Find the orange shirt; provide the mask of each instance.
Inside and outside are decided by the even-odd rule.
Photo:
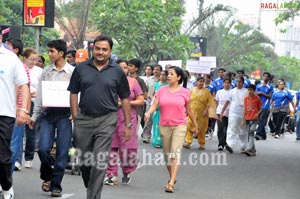
[[[245,111],[245,120],[257,120],[258,118],[254,116],[260,111],[262,104],[262,102],[258,96],[255,95],[251,97],[249,96],[247,96],[244,101]]]

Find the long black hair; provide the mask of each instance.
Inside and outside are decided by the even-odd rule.
[[[182,84],[183,82],[183,87],[186,88],[187,86],[187,81],[188,77],[184,74],[183,68],[182,70],[181,68],[176,66],[173,66],[168,69],[174,69],[174,70],[178,77],[179,76],[181,77],[178,81],[179,84]]]

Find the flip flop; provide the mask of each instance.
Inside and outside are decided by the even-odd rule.
[[[43,182],[41,187],[44,192],[49,192],[50,190],[50,183],[52,182],[48,181],[45,181]]]

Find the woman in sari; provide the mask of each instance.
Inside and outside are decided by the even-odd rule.
[[[213,98],[208,89],[204,87],[204,78],[202,77],[198,77],[197,79],[196,86],[190,90],[190,92],[191,100],[190,98],[191,108],[198,125],[198,133],[197,137],[200,151],[205,149],[205,136],[208,126],[208,116],[209,118],[208,110],[210,105],[214,102]],[[188,149],[190,149],[190,145],[192,144],[193,138],[193,133],[195,132],[195,128],[191,119],[189,118],[188,120],[187,129],[184,147]]]
[[[159,127],[160,113],[160,109],[158,105],[158,109],[154,112],[152,116],[153,123],[152,136],[153,134],[152,141],[152,146],[156,148],[162,148],[162,141],[160,132]],[[168,72],[169,71],[165,70],[161,72],[160,77],[160,81],[155,83],[154,86],[154,96],[160,88],[161,87],[169,84],[167,81]]]

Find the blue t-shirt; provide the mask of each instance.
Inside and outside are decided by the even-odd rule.
[[[222,89],[223,89],[223,83],[224,79],[219,77],[220,78],[218,78],[213,81],[213,85],[215,86],[215,90],[216,92]]]
[[[300,110],[300,89],[296,94],[296,100],[298,100],[298,104],[296,108],[297,112],[298,111]]]
[[[269,95],[269,94],[274,92],[274,89],[272,84],[268,84],[264,85],[265,84],[261,83],[256,86],[256,92],[262,92]],[[263,104],[262,107],[263,110],[268,109],[270,108],[271,102],[270,104],[271,99],[266,97],[262,95],[258,95],[260,98]]]
[[[272,96],[272,100],[274,101],[274,107],[286,106],[290,103],[288,102],[293,100],[293,96],[292,96],[291,92],[290,92],[287,90],[282,90],[284,91],[278,90],[277,91],[276,90]]]
[[[244,78],[244,81],[243,88],[248,88],[251,83],[252,82],[248,79]],[[234,80],[233,83],[234,84],[230,86],[234,88],[235,88],[237,84],[237,80]]]
[[[230,88],[232,89],[236,87],[236,85],[234,81],[235,81],[235,80],[231,82]]]
[[[213,96],[214,91],[215,93],[216,91],[216,89],[213,83],[211,83],[211,84],[206,86],[206,87],[210,92]]]

